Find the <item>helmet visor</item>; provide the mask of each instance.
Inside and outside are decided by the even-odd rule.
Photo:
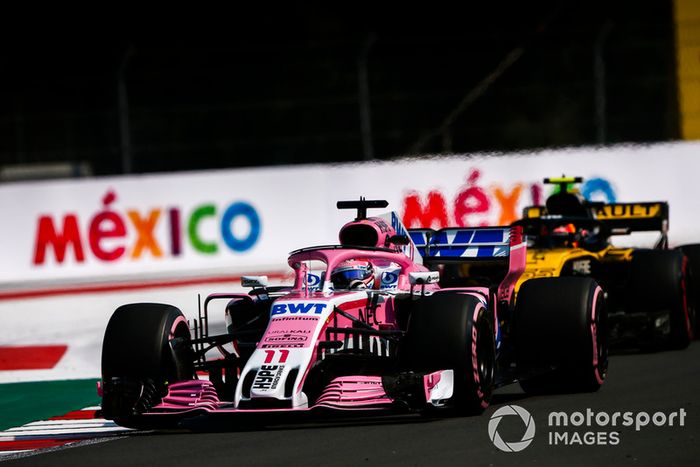
[[[369,271],[365,269],[351,269],[337,273],[337,276],[341,277],[347,281],[358,280],[363,280],[369,276]]]

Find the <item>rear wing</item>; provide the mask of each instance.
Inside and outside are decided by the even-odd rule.
[[[614,203],[610,204],[598,203],[587,203],[592,210],[594,217],[606,225],[612,234],[627,234],[634,232],[658,231],[665,235],[668,231],[669,221],[669,207],[667,202],[656,202],[626,203]],[[547,209],[543,206],[529,206],[524,208],[523,218],[537,218],[547,216]]]
[[[616,230],[627,229],[630,231],[659,231],[665,234],[668,230],[669,216],[669,207],[667,202],[647,202],[643,203],[626,203],[604,204],[600,206],[594,206],[594,211],[596,218],[608,225],[614,234]]]
[[[496,261],[503,265],[507,270],[505,277],[501,276],[497,292],[499,301],[508,303],[512,296],[515,284],[525,270],[526,254],[525,241],[522,234],[522,227],[518,226],[511,227],[447,228],[435,231],[431,229],[408,229],[409,235],[428,266],[437,263],[476,263],[486,260]]]
[[[447,228],[439,230],[427,229],[409,229],[409,234],[413,242],[423,258],[492,258],[509,258],[512,242],[511,233],[512,229],[508,227],[489,227],[485,228]],[[516,243],[520,243],[522,239],[521,234],[519,239],[515,239]]]

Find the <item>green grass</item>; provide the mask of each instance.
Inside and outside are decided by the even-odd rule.
[[[34,421],[47,419],[52,416],[62,415],[70,411],[81,409],[88,406],[99,405],[100,399],[96,391],[96,379],[82,380],[56,381],[22,383],[0,384],[0,430],[18,426]]]

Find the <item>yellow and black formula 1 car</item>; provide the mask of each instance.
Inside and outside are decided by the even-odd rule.
[[[668,204],[664,202],[623,203],[609,204],[585,201],[578,193],[567,189],[583,179],[576,177],[564,177],[553,179],[544,179],[545,183],[559,185],[559,191],[547,198],[545,206],[531,206],[524,209],[523,218],[514,224],[522,226],[528,242],[526,270],[516,287],[533,278],[560,276],[591,276],[606,290],[611,345],[624,346],[635,346],[648,349],[673,348],[686,348],[692,339],[695,320],[695,296],[691,290],[693,279],[690,265],[684,251],[668,249]],[[642,232],[658,231],[660,236],[654,248],[623,248],[614,246],[610,241],[611,236]]]

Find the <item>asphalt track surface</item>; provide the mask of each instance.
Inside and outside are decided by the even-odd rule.
[[[549,396],[525,396],[516,385],[499,390],[491,407],[481,416],[457,418],[429,419],[412,416],[321,423],[317,422],[228,430],[221,427],[204,432],[135,433],[126,437],[88,444],[3,462],[6,466],[146,465],[150,466],[199,465],[462,465],[697,465],[700,454],[700,341],[686,350],[647,354],[618,355],[611,358],[609,378],[599,393]],[[639,412],[668,414],[683,409],[686,413],[684,426],[678,426],[678,417],[673,427],[655,427],[652,423],[636,432],[634,427],[617,426],[593,427],[549,427],[549,412],[557,411],[586,413],[587,409],[607,413],[631,411],[636,419]],[[509,404],[519,405],[531,413],[536,424],[534,441],[522,452],[504,453],[495,448],[488,436],[489,417],[499,408]],[[591,431],[608,440],[612,431],[619,432],[619,445],[550,445],[550,431],[573,436]],[[503,417],[498,430],[506,442],[519,441],[526,429],[518,416]]]

